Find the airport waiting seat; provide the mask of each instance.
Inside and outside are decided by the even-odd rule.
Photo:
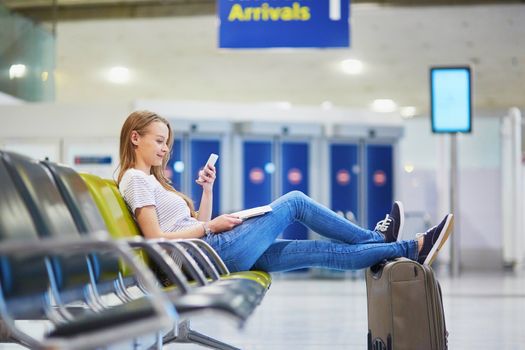
[[[93,212],[93,200],[87,186],[99,186],[93,196],[101,212],[106,214],[104,218],[110,232],[118,239],[127,238],[127,242],[135,247],[147,248],[158,243],[142,240],[137,227],[115,186],[111,187],[111,183],[92,175],[84,175],[84,180],[71,168],[48,162],[43,162],[52,175],[64,199],[71,211],[78,227],[91,229],[100,226],[100,218],[92,219],[100,213]],[[260,302],[269,283],[261,283],[265,273],[255,273],[256,278],[230,279],[215,280],[211,283],[207,280],[201,280],[197,288],[187,286],[184,276],[176,275],[174,282],[176,288],[169,288],[165,289],[181,316],[199,311],[218,311],[225,312],[239,320],[241,325]],[[187,319],[182,325],[182,330],[177,331],[177,336],[172,333],[167,334],[163,339],[165,343],[173,341],[189,341],[218,348],[231,349],[229,345],[222,343],[192,330]],[[196,271],[202,267],[196,263],[191,256],[182,252],[182,256]],[[195,241],[195,247],[188,249],[198,256],[200,251],[197,245],[204,245],[208,249],[212,249],[203,242]],[[173,276],[173,269],[164,261],[154,260],[165,268],[172,270],[168,277]],[[201,262],[210,263],[206,254],[201,253]],[[122,220],[124,216],[129,216],[130,221]],[[187,242],[171,243],[176,246]],[[169,242],[157,242],[161,244],[170,244]],[[146,258],[143,254],[138,257]],[[89,222],[95,220],[93,224]]]
[[[44,219],[38,224],[43,224],[43,231],[47,230],[50,235],[54,234],[66,238],[76,237],[78,234],[71,222],[71,215],[66,209],[66,202],[74,203],[70,201],[63,201],[49,171],[50,164],[46,167],[23,156],[4,152],[4,160],[16,181],[20,191],[26,192],[27,202],[32,208],[35,215]],[[216,285],[207,285],[194,290],[181,296],[180,293],[189,290],[188,285],[177,285],[176,293],[170,293],[169,297],[171,301],[181,315],[202,311],[221,311],[233,316],[242,323],[251,313],[256,305],[252,296],[253,290],[245,289],[220,287]],[[205,345],[211,345],[218,348],[233,349],[233,347],[210,338],[191,330],[188,323],[184,323],[184,330],[186,337],[182,337],[179,331],[177,337],[169,333],[164,337],[164,341],[181,340],[191,341]],[[165,268],[170,268],[172,273],[176,272],[177,266],[169,266],[170,257],[162,254],[162,249],[158,249],[160,259],[155,260]],[[156,252],[150,248],[155,245],[150,242],[141,242],[137,239],[130,243],[147,243],[138,246],[148,249],[148,254]],[[85,193],[89,193],[81,179],[73,193],[79,192],[79,184]],[[72,169],[63,167],[63,171],[69,169],[69,173],[74,178],[80,179]],[[88,197],[79,196],[75,199],[92,200]],[[244,284],[257,284],[256,282],[245,280]],[[62,229],[59,233],[55,232],[56,226]],[[74,188],[73,183],[69,182],[70,188]],[[77,227],[89,227],[87,226],[77,225]],[[85,202],[82,207],[87,207]],[[72,216],[78,219],[77,215]]]
[[[13,154],[6,154],[7,163],[12,169],[14,176],[18,176],[21,186],[20,190],[27,190],[30,194],[30,203],[35,209],[35,213],[46,219],[40,225],[44,236],[52,235],[65,236],[77,236],[77,227],[82,228],[80,233],[87,233],[86,229],[96,227],[101,219],[91,222],[97,215],[92,209],[96,207],[91,198],[88,190],[81,178],[72,169],[48,163],[46,167],[23,156]],[[64,173],[69,172],[69,177],[55,178],[58,189],[48,173],[51,168],[56,175],[61,168]],[[69,185],[75,191],[67,192],[64,187]],[[68,261],[70,268],[75,265],[77,261]],[[78,265],[85,266],[84,256]],[[141,244],[145,248],[150,248],[151,244]],[[81,215],[86,220],[79,220]],[[134,240],[131,244],[141,242]],[[58,190],[62,190],[62,197]],[[79,276],[78,271],[74,275]],[[161,264],[166,261],[160,260]],[[74,203],[80,205],[75,207]],[[64,202],[63,198],[68,198]]]
[[[0,152],[0,233],[0,309],[2,342],[15,342],[32,349],[50,349],[93,348],[127,340],[131,340],[141,334],[153,334],[167,327],[174,322],[175,312],[168,300],[156,287],[151,273],[135,263],[127,246],[96,236],[72,239],[64,237],[54,237],[39,238],[39,225],[50,218],[38,215],[28,199],[31,193],[19,191],[19,178],[13,175],[13,169],[7,166],[5,160],[10,156]],[[75,295],[80,300],[86,282],[85,269],[80,265],[72,267],[62,265],[66,261],[80,262],[75,258],[91,252],[109,252],[116,253],[136,270],[152,293],[148,296],[96,312],[88,312],[75,316],[65,313],[50,298],[50,290],[54,290],[53,296],[61,299],[66,293],[68,301],[76,301]],[[17,327],[14,321],[28,319],[50,321],[53,329],[42,337],[35,337]],[[58,214],[51,204],[50,215]]]

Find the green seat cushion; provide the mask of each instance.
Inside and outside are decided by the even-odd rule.
[[[268,289],[271,283],[271,277],[269,273],[261,271],[242,271],[240,272],[234,272],[227,275],[221,275],[221,278],[226,279],[247,279],[252,280],[257,282],[267,289]]]

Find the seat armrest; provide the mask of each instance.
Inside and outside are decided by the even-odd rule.
[[[191,275],[201,286],[208,284],[208,282],[201,268],[195,260],[188,254],[184,248],[177,243],[170,240],[158,239],[154,242],[163,247],[169,254],[173,256],[174,260],[178,257],[182,262],[184,267],[186,267]]]
[[[178,318],[176,311],[166,295],[160,290],[152,273],[141,264],[131,252],[127,244],[123,242],[107,240],[107,234],[95,234],[74,239],[64,238],[57,239],[53,238],[33,241],[5,241],[0,244],[0,256],[10,256],[29,257],[37,255],[59,255],[65,252],[69,254],[76,253],[83,253],[97,251],[110,251],[119,255],[135,272],[150,292],[147,298],[151,304],[152,316],[145,322],[128,327],[118,325],[108,328],[115,329],[114,333],[109,329],[105,329],[99,332],[80,334],[76,337],[74,343],[79,345],[83,342],[92,346],[102,346],[101,342],[114,342],[126,339],[132,339],[140,333],[156,332],[170,327]],[[0,308],[0,313],[8,332],[22,343],[32,348],[66,348],[71,347],[72,341],[63,342],[63,339],[47,339],[39,340],[34,338],[17,327],[14,320],[5,308]],[[111,312],[111,308],[106,311]]]
[[[158,243],[144,240],[138,237],[128,240],[124,240],[131,248],[140,248],[145,250],[150,258],[161,268],[171,282],[175,284],[184,294],[190,291],[190,288],[185,277],[179,267],[160,245]]]
[[[194,258],[195,262],[198,263],[203,272],[206,272],[207,277],[215,281],[220,279],[220,274],[215,265],[210,259],[206,253],[194,242],[189,240],[183,239],[168,240],[162,239],[158,239],[157,242],[173,242],[178,244],[183,247],[192,254],[191,257]]]
[[[203,240],[199,239],[188,239],[187,241],[191,242],[195,244],[206,251],[207,252],[209,257],[212,259],[214,264],[220,275],[226,275],[230,274],[229,270],[228,269],[223,261],[218,254],[208,243]]]
[[[204,251],[199,248],[194,242],[181,240],[176,242],[178,244],[186,248],[192,255],[197,263],[199,263],[203,270],[207,272],[207,277],[215,281],[220,280],[220,275],[215,266],[211,261]]]

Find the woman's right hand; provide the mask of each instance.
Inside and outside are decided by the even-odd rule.
[[[219,233],[223,232],[228,231],[241,224],[243,221],[237,217],[230,214],[224,214],[215,218],[207,223],[207,225],[213,233]]]

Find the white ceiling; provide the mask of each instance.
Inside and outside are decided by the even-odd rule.
[[[241,102],[289,101],[294,105],[318,105],[324,101],[331,101],[335,106],[368,107],[375,98],[391,98],[401,106],[414,105],[421,114],[428,110],[428,68],[433,65],[470,64],[474,70],[474,101],[477,110],[499,109],[514,106],[525,107],[525,5],[456,6],[452,7],[383,7],[363,4],[352,6],[351,30],[352,44],[350,49],[315,50],[311,49],[233,51],[217,49],[217,20],[213,16],[59,22],[57,36],[56,96],[58,102],[85,102],[102,103],[148,99]],[[103,73],[116,64],[128,67],[132,74],[131,82],[124,85],[114,85],[106,81]],[[364,64],[363,74],[355,76],[341,73],[340,61],[347,58],[361,59]]]

